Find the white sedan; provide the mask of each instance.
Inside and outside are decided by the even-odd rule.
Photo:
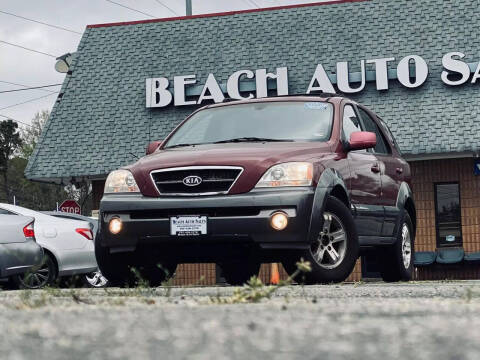
[[[54,217],[21,207],[8,204],[0,204],[0,208],[18,214],[34,218],[34,229],[37,242],[44,250],[45,260],[42,266],[34,271],[23,276],[21,275],[13,279],[20,287],[37,288],[53,283],[60,277],[87,274],[97,271],[97,263],[95,258],[93,236],[92,230],[90,224],[85,221],[73,220]]]

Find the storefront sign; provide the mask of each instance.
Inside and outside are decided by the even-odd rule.
[[[173,77],[173,90],[167,77],[146,78],[146,108],[166,107],[173,102],[175,106],[196,105],[208,100],[217,103],[223,102],[227,96],[233,99],[263,98],[268,96],[268,90],[276,90],[277,95],[289,95],[288,67],[278,67],[275,72],[270,73],[265,69],[258,69],[254,71],[246,69],[237,71],[230,75],[226,84],[220,84],[213,74],[209,74],[203,85],[197,85],[197,78],[195,74],[178,76]],[[369,81],[375,81],[377,91],[389,90],[389,80],[397,79],[400,84],[407,88],[417,88],[424,84],[429,75],[429,69],[426,60],[417,55],[409,55],[399,60],[394,70],[390,67],[396,59],[392,57],[364,60],[360,61],[360,72],[349,72],[349,62],[337,62],[336,67],[336,74],[328,74],[322,64],[317,64],[311,79],[305,91],[306,94],[321,92],[336,93],[335,84],[339,92],[348,94],[361,92]],[[473,63],[469,64],[463,61],[465,54],[458,52],[449,52],[442,57],[443,70],[441,76],[443,83],[450,86],[456,86],[464,84],[469,81],[475,84],[480,77],[480,63]],[[366,70],[369,63],[372,70]],[[470,80],[471,73],[475,74]]]

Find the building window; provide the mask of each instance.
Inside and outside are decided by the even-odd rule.
[[[459,183],[440,183],[435,185],[435,215],[437,239],[437,247],[462,246],[461,215],[460,194]]]

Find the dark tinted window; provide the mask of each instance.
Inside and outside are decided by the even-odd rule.
[[[359,109],[360,115],[362,119],[363,123],[365,127],[365,131],[374,132],[377,138],[377,143],[374,149],[375,153],[386,154],[390,153],[390,150],[383,135],[378,126],[375,122],[370,116],[367,112],[360,108]]]
[[[399,153],[401,152],[397,142],[391,131],[387,125],[382,119],[378,119],[380,124],[390,141],[394,146]]]
[[[360,121],[354,109],[351,105],[347,105],[344,107],[343,122],[343,130],[344,136],[346,141],[349,141],[351,133],[358,131],[362,131]]]
[[[461,219],[461,211],[459,187],[459,183],[449,183],[447,184],[435,184],[435,212],[437,236],[437,247],[452,246],[462,246]]]
[[[16,215],[16,214],[7,210],[0,208],[0,215]]]

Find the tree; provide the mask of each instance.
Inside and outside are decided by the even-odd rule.
[[[13,155],[20,147],[22,144],[22,140],[19,132],[17,123],[9,119],[10,120],[0,121],[0,172],[3,176],[3,184],[6,201],[8,202],[10,198],[10,192],[8,180],[8,175],[9,165],[10,159]]]
[[[37,144],[45,124],[48,119],[50,114],[48,110],[43,110],[36,113],[34,117],[31,122],[31,126],[28,127],[22,130],[21,137],[22,135],[23,145],[21,149],[21,154],[26,160],[30,157],[33,151]]]

